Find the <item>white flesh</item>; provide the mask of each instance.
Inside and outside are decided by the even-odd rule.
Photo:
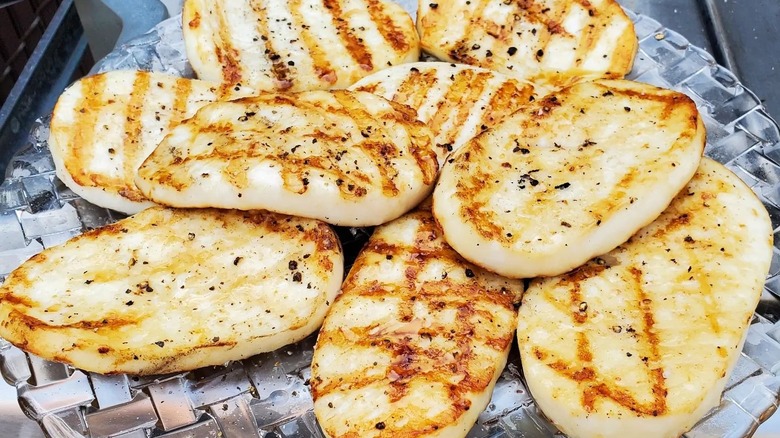
[[[424,207],[377,229],[355,263],[320,332],[313,357],[311,382],[316,417],[328,437],[465,437],[490,399],[494,385],[505,365],[512,340],[517,315],[513,305],[521,299],[523,282],[502,278],[466,262],[445,243],[428,207]]]
[[[343,258],[336,234],[323,222],[270,213],[211,210],[177,210],[153,207],[124,220],[84,234],[35,256],[9,275],[0,289],[0,335],[15,345],[42,358],[67,363],[79,368],[100,373],[154,374],[185,371],[244,358],[301,340],[319,327],[340,286],[343,273]]]
[[[765,208],[746,185],[733,173],[712,160],[704,159],[695,177],[656,221],[639,231],[628,243],[564,276],[533,281],[525,296],[520,312],[518,337],[524,374],[538,406],[569,437],[634,437],[671,438],[680,436],[720,402],[720,394],[740,354],[750,320],[760,298],[772,256],[772,226]]]
[[[294,94],[269,94],[237,101],[217,103],[204,107],[196,115],[173,130],[140,168],[136,183],[143,193],[158,203],[178,207],[215,207],[247,210],[261,209],[320,219],[332,224],[350,226],[378,225],[398,217],[415,206],[432,191],[438,168],[430,129],[417,119],[414,110],[366,92],[332,91],[314,91]]]
[[[53,112],[48,143],[59,179],[76,194],[96,205],[130,214],[135,213],[153,205],[135,186],[134,181],[136,170],[170,130],[205,104],[218,100],[227,100],[252,94],[252,90],[240,87],[229,87],[215,83],[181,78],[159,73],[128,71],[114,71],[84,78],[74,83],[60,96]]]
[[[565,86],[581,80],[590,80],[600,78],[622,78],[631,70],[638,45],[633,23],[616,0],[527,0],[505,1],[477,0],[451,0],[439,2],[418,0],[417,24],[423,50],[442,60],[478,66],[536,83],[552,86]]]
[[[367,91],[411,107],[417,111],[419,119],[430,126],[435,135],[434,141],[440,164],[444,163],[447,156],[479,133],[498,124],[508,116],[537,97],[538,90],[530,83],[511,78],[505,75],[481,68],[441,62],[419,62],[392,67],[370,75],[351,86],[351,90]]]
[[[237,84],[249,85],[259,90],[299,91],[345,88],[361,78],[388,66],[417,61],[419,57],[419,40],[411,17],[401,6],[390,0],[216,0],[185,0],[183,8],[183,33],[188,57],[199,78]]]
[[[705,129],[694,102],[683,94],[629,81],[598,81],[578,84],[547,96],[521,109],[495,128],[480,135],[452,155],[442,170],[434,195],[434,214],[443,227],[448,243],[469,261],[514,279],[557,275],[577,267],[593,257],[607,252],[624,242],[636,231],[656,218],[690,179],[698,166],[704,146]]]

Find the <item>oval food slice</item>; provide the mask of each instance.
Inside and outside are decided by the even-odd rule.
[[[423,49],[439,59],[479,66],[538,83],[553,85],[567,85],[583,79],[610,78],[622,78],[631,70],[638,45],[633,23],[615,0],[577,1],[573,0],[521,1],[455,0],[432,3],[427,0],[418,0],[417,26]]]
[[[210,102],[235,98],[252,94],[252,90],[240,87],[229,87],[210,82],[180,78],[164,74],[135,71],[113,71],[83,78],[71,85],[59,98],[53,112],[48,142],[59,179],[76,194],[96,205],[131,214],[153,205],[134,185],[135,171],[170,130],[182,120],[193,115],[198,108]]]
[[[229,102],[216,103],[203,108],[192,118],[173,130],[140,168],[137,184],[144,194],[158,203],[178,207],[212,207],[246,209],[262,209],[320,219],[336,225],[359,226],[377,225],[395,218],[417,205],[432,189],[438,168],[430,129],[417,119],[414,110],[366,92],[314,91],[296,94],[271,94]]]
[[[350,89],[370,92],[413,108],[417,111],[418,119],[429,125],[435,135],[434,142],[440,163],[444,162],[447,155],[481,132],[497,124],[510,114],[537,97],[536,90],[532,84],[481,68],[441,62],[419,62],[392,67],[373,74],[354,84]]]
[[[199,78],[248,85],[261,90],[300,91],[323,89],[345,88],[366,75],[395,64],[418,61],[419,55],[419,40],[412,19],[402,7],[389,0],[255,0],[251,1],[217,0],[185,0],[183,8],[183,32],[188,58]]]
[[[153,374],[185,371],[241,359],[298,341],[317,329],[340,286],[343,273],[343,258],[337,236],[330,227],[319,221],[263,212],[224,211],[215,209],[179,210],[154,207],[119,222],[90,232],[36,255],[10,274],[0,289],[0,335],[18,347],[38,356],[99,373]]]
[[[465,261],[447,245],[428,208],[422,208],[376,229],[354,264],[319,334],[313,357],[311,383],[315,413],[324,433],[330,437],[465,437],[490,399],[495,383],[505,365],[513,337],[516,321],[515,304],[519,302],[524,288],[522,281],[509,280],[483,270]]]
[[[679,437],[712,408],[718,406],[721,392],[738,358],[753,313],[759,301],[772,256],[772,226],[764,206],[734,173],[712,160],[704,159],[693,179],[656,221],[641,230],[624,245],[568,274],[559,277],[535,280],[524,297],[520,311],[518,339],[525,378],[538,406],[568,437]]]
[[[497,127],[478,136],[453,155],[443,169],[434,196],[434,214],[442,226],[448,243],[468,260],[502,275],[518,278],[557,275],[579,266],[594,256],[607,252],[624,242],[636,231],[656,218],[692,177],[700,161],[705,139],[705,129],[694,102],[683,94],[630,81],[599,81],[579,84],[549,95],[518,111]]]

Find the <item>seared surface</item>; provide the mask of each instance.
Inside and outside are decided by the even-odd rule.
[[[624,437],[628,436],[677,437],[694,425],[709,409],[716,407],[728,376],[739,355],[747,328],[759,299],[772,257],[772,226],[764,206],[736,175],[712,160],[704,159],[694,178],[657,220],[641,230],[625,244],[566,275],[532,282],[521,306],[518,333],[522,364],[528,385],[542,411],[570,436]]]
[[[523,289],[523,282],[504,279],[466,262],[447,245],[428,208],[422,208],[377,229],[353,266],[320,332],[313,359],[311,385],[319,424],[329,437],[464,437],[489,401],[493,387],[506,362],[516,322],[515,304],[519,302]]]
[[[249,85],[261,90],[300,91],[319,89],[345,88],[359,79],[380,69],[400,63],[417,61],[419,56],[419,40],[410,16],[397,4],[389,0],[253,0],[243,1],[221,0],[186,0],[183,9],[183,31],[189,60],[200,78]]]
[[[444,163],[446,156],[479,133],[497,124],[513,112],[537,97],[537,91],[532,84],[481,68],[441,62],[420,62],[397,66],[380,71],[357,82],[350,89],[370,92],[413,108],[417,111],[419,119],[430,126],[435,136],[434,141],[440,164]]]
[[[582,79],[609,78],[621,78],[631,70],[638,43],[633,24],[615,0],[513,0],[503,1],[477,0],[456,0],[437,2],[419,0],[417,23],[423,49],[440,59],[483,67],[541,84],[566,85]]]
[[[164,74],[132,71],[113,71],[83,78],[72,85],[60,96],[53,112],[48,142],[59,178],[75,193],[94,204],[126,213],[135,213],[154,204],[143,196],[134,184],[135,171],[169,131],[181,121],[191,116],[203,105],[218,100],[227,100],[252,94],[252,90],[209,82],[180,78]]]
[[[244,209],[262,209],[321,219],[331,224],[354,226],[378,225],[399,216],[419,203],[432,189],[438,168],[430,129],[417,119],[413,109],[365,92],[316,91],[294,94],[270,94],[207,106],[172,131],[140,168],[137,184],[144,194],[159,203],[177,207],[214,207]]]
[[[500,274],[517,278],[557,275],[579,266],[594,256],[610,251],[659,215],[695,172],[704,147],[705,129],[694,102],[684,94],[630,81],[597,81],[579,84],[549,95],[516,112],[497,127],[480,135],[452,155],[443,169],[434,196],[434,214],[442,226],[448,243],[470,261]]]
[[[336,234],[322,222],[269,213],[210,210],[177,210],[153,207],[129,218],[90,232],[38,254],[10,274],[0,289],[0,335],[15,345],[42,358],[67,363],[82,369],[103,373],[155,374],[184,371],[244,358],[298,341],[318,328],[342,281],[343,259]]]

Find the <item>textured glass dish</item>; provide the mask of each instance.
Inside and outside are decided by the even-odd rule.
[[[313,414],[308,382],[314,336],[297,344],[223,367],[207,368],[188,373],[153,377],[105,376],[89,373],[31,356],[0,339],[0,372],[6,381],[17,388],[21,408],[52,437],[112,436],[128,438],[171,437],[323,437]],[[780,132],[755,95],[741,85],[734,75],[716,64],[712,57],[650,18],[632,14],[640,41],[640,49],[630,78],[685,92],[697,102],[709,129],[706,154],[726,164],[751,186],[767,207],[776,230],[780,222]],[[76,196],[54,176],[54,166],[46,144],[48,121],[42,120],[32,132],[30,144],[15,156],[0,187],[0,280],[28,257],[85,231],[122,218],[116,213],[91,205]],[[742,354],[726,388],[721,405],[685,435],[691,437],[749,437],[759,424],[777,409],[780,384],[780,326],[757,314],[753,319]],[[523,383],[516,347],[487,407],[468,437],[544,437],[560,435],[538,410]],[[186,62],[177,17],[160,24],[155,30],[111,54],[100,64],[100,69],[137,68],[190,76],[192,72]],[[777,247],[765,290],[780,295],[780,251]],[[344,248],[354,253],[366,236],[365,231],[340,229],[343,238],[352,243]]]

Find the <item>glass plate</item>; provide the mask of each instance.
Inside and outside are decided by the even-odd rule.
[[[288,438],[323,437],[314,416],[308,382],[314,335],[299,343],[222,367],[212,367],[188,373],[142,378],[124,375],[106,376],[86,372],[31,356],[0,339],[0,375],[17,390],[22,411],[38,422],[49,437],[110,436],[128,438],[284,437]],[[708,128],[706,155],[726,164],[746,181],[763,201],[777,230],[780,220],[780,131],[754,94],[743,87],[733,74],[717,64],[711,56],[654,20],[631,12],[641,44],[630,78],[684,92],[697,102]],[[32,255],[90,229],[117,220],[122,216],[82,201],[55,177],[53,162],[46,146],[48,120],[41,120],[32,132],[29,145],[14,157],[0,186],[0,280]],[[689,437],[747,437],[777,409],[780,386],[780,327],[758,313],[753,318],[741,357],[726,387],[721,404],[685,435]],[[489,404],[468,436],[472,438],[563,436],[541,415],[524,385],[516,346]],[[153,31],[114,52],[99,64],[99,69],[133,68],[163,71],[188,76],[192,74],[184,56],[178,19],[174,18],[158,25]],[[780,251],[777,247],[765,291],[780,294]],[[368,234],[361,230],[341,229],[342,238],[351,243],[346,250],[354,253]]]

